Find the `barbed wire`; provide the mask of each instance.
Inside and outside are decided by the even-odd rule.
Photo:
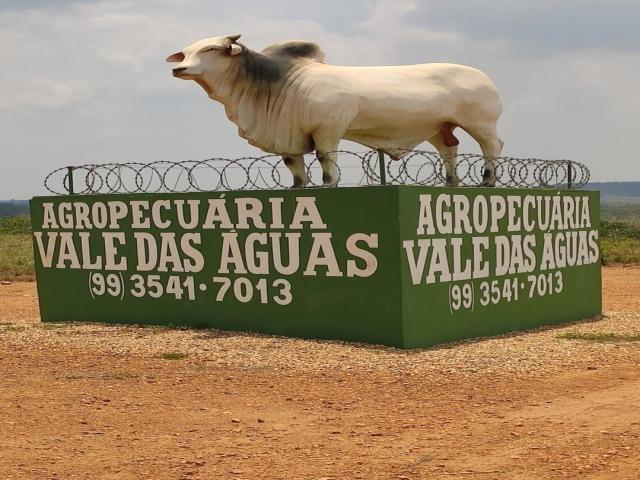
[[[191,160],[175,162],[168,161],[91,164],[59,168],[51,172],[44,180],[44,187],[53,194],[75,194],[161,192],[260,190],[291,187],[292,181],[291,174],[279,155],[266,155],[259,157],[245,157],[234,159],[216,157],[198,161]],[[336,166],[340,176],[340,186],[357,186],[387,184],[438,186],[445,185],[444,165],[439,153],[419,150],[406,150],[398,161],[383,157],[382,170],[379,151],[355,152],[341,150],[336,152],[338,160]],[[496,157],[496,186],[524,188],[580,188],[589,181],[590,173],[586,165],[568,160],[546,160],[531,158]],[[459,154],[456,169],[461,186],[476,186],[481,183],[484,170],[484,156],[476,154]],[[310,181],[309,186],[322,186],[322,171],[319,160],[309,154],[305,160],[305,168]]]

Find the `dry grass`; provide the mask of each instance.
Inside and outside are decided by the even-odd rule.
[[[161,356],[162,359],[167,360],[181,360],[187,358],[187,354],[183,353],[171,352],[169,353],[163,353]]]
[[[34,265],[32,247],[30,235],[20,234],[0,234],[0,280],[14,281],[17,280],[34,280]]]
[[[604,342],[631,342],[640,341],[640,334],[623,334],[623,335],[612,332],[580,332],[570,331],[557,336],[556,338],[574,340],[583,340],[603,343]]]
[[[0,218],[0,280],[6,280],[10,281],[19,280],[34,280],[34,264],[31,237],[31,227],[29,217],[9,217],[7,218]]]
[[[601,238],[602,260],[603,264],[636,264],[640,263],[640,228],[630,220],[625,222],[613,221],[602,221],[601,226]]]

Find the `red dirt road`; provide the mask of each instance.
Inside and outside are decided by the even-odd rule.
[[[640,268],[604,268],[606,318],[597,321],[417,352],[404,352],[386,348],[274,338],[251,335],[127,327],[44,325],[38,323],[34,283],[20,283],[0,287],[0,479],[8,479],[366,479],[640,479],[640,341],[600,342],[559,339],[561,333],[580,331],[640,335]],[[175,361],[161,358],[165,352],[183,353],[186,357]]]

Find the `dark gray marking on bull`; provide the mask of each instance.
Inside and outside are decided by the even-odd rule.
[[[289,42],[278,43],[265,48],[262,53],[271,57],[308,58],[322,63],[325,57],[324,53],[318,45],[312,42],[298,41],[287,41]]]
[[[483,181],[480,186],[491,187],[495,187],[494,181],[495,181],[494,177],[494,173],[492,168],[485,168],[483,175]]]
[[[264,106],[267,112],[272,112],[275,117],[281,115],[282,103],[281,99],[285,98],[289,88],[295,84],[299,74],[294,73],[296,69],[296,59],[305,58],[319,62],[324,62],[324,52],[315,44],[310,42],[290,41],[272,45],[266,48],[260,53],[256,52],[237,42],[236,44],[242,47],[242,52],[239,56],[239,75],[247,80],[250,85],[249,89],[256,88],[263,92]]]
[[[241,73],[253,84],[274,84],[285,79],[289,70],[293,67],[297,58],[306,58],[320,62],[324,62],[324,53],[319,46],[311,42],[291,41],[272,45],[266,48],[260,53],[252,50],[237,41],[236,45],[242,47],[242,52],[239,56]]]
[[[283,48],[283,52],[286,52],[288,55],[296,57],[313,57],[317,54],[318,46],[311,43],[303,42],[298,43],[294,43],[287,45]]]
[[[290,157],[284,157],[283,160],[285,164],[285,165],[289,166],[293,164],[295,160]]]
[[[324,184],[331,183],[333,179],[331,175],[325,172],[323,172],[322,179]]]
[[[450,185],[453,183],[453,175],[449,174],[450,175],[446,175],[446,182],[449,186]]]
[[[298,175],[294,175],[294,181],[293,188],[298,188],[303,186],[304,182],[302,177]]]
[[[286,70],[286,66],[281,62],[264,55],[243,47],[243,51],[241,55],[241,60],[242,70],[245,75],[250,81],[258,83],[276,83],[282,79]]]

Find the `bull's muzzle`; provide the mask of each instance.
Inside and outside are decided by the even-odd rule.
[[[175,68],[171,71],[173,71],[173,76],[177,77],[181,76],[181,73],[188,69],[186,67],[182,67],[180,68]]]

